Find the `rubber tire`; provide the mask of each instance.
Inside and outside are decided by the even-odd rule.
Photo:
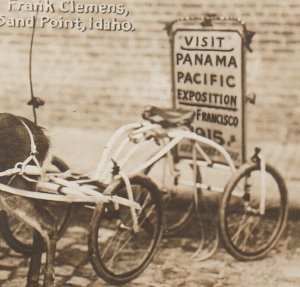
[[[27,244],[21,241],[17,238],[14,235],[9,224],[9,221],[7,213],[1,209],[0,214],[0,228],[2,237],[8,246],[15,251],[22,254],[26,256],[31,256],[32,252],[32,245]],[[58,230],[58,238],[61,238],[67,228],[72,214],[74,209],[74,205],[68,204],[64,211],[64,215],[62,220],[60,223],[60,227]],[[63,172],[69,170],[69,166],[61,159],[55,156],[53,156],[51,163],[56,167],[57,167],[60,172]]]
[[[241,261],[247,261],[258,260],[264,258],[271,250],[277,243],[285,229],[287,221],[288,215],[288,193],[287,188],[281,175],[275,168],[268,164],[266,166],[266,172],[272,176],[276,182],[280,192],[280,213],[275,233],[273,233],[273,237],[267,246],[261,250],[256,251],[258,252],[247,253],[243,252],[236,247],[230,238],[228,233],[228,229],[226,223],[226,207],[231,193],[241,178],[254,171],[260,170],[259,163],[245,163],[235,172],[229,181],[226,186],[222,197],[220,206],[219,210],[218,223],[220,233],[223,244],[226,249],[232,256]]]
[[[130,179],[131,184],[135,184],[145,186],[151,194],[156,203],[158,212],[158,220],[157,229],[152,240],[152,245],[148,255],[144,259],[139,266],[134,269],[123,274],[115,274],[107,269],[101,258],[99,255],[98,244],[97,245],[98,237],[98,232],[99,226],[103,215],[104,209],[104,204],[99,204],[96,208],[93,215],[88,236],[88,250],[91,263],[96,273],[103,279],[110,284],[119,285],[127,283],[132,280],[139,276],[150,263],[158,248],[159,243],[162,236],[163,226],[163,203],[160,192],[155,184],[151,179],[144,176],[135,176]],[[125,187],[124,181],[120,179],[115,186],[110,194],[112,195],[116,194],[118,190]]]
[[[176,225],[167,226],[167,224],[165,223],[163,232],[163,236],[166,238],[172,237],[174,236],[184,229],[192,220],[195,215],[196,210],[195,209],[195,202],[196,201],[192,200],[190,205],[189,205],[188,209],[183,218],[179,221],[178,221]],[[145,170],[145,175],[148,175],[152,168],[155,168],[155,165],[161,160],[165,158],[165,156],[163,156],[151,165]],[[201,174],[199,168],[197,170],[197,182],[201,182]],[[201,191],[202,190],[198,189],[198,194],[201,195]],[[166,205],[164,208],[166,213]]]

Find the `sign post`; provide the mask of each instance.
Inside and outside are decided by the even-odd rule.
[[[172,48],[173,107],[193,110],[196,114],[195,120],[192,126],[192,130],[200,135],[211,139],[221,145],[228,151],[235,163],[239,165],[245,161],[246,148],[245,141],[245,59],[245,47],[251,40],[253,33],[251,33],[250,40],[244,25],[240,20],[219,18],[215,16],[208,16],[204,18],[181,20],[174,22],[168,27]],[[208,147],[203,147],[205,151],[213,161],[222,163],[224,161],[218,152]],[[179,153],[183,156],[191,156],[191,145],[188,141],[180,144]]]

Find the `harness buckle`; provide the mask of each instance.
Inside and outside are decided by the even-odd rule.
[[[20,172],[17,172],[21,175],[24,174],[25,170],[25,167],[24,162],[18,162],[16,163],[14,168],[16,169],[20,169]]]

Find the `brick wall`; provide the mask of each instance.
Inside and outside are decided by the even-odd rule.
[[[39,122],[44,125],[64,125],[113,129],[122,124],[137,119],[143,107],[148,104],[167,106],[171,105],[171,79],[170,50],[168,37],[164,29],[166,23],[183,16],[198,16],[208,12],[219,13],[225,16],[240,16],[247,24],[248,29],[256,32],[252,46],[255,52],[247,55],[247,92],[257,92],[257,106],[249,107],[249,139],[275,139],[279,141],[299,141],[300,127],[299,121],[300,111],[300,3],[296,0],[221,0],[127,0],[126,6],[130,12],[128,17],[135,26],[135,32],[107,32],[93,31],[79,32],[74,30],[42,29],[38,28],[36,32],[33,56],[33,82],[35,95],[46,100],[46,106],[38,111]],[[16,28],[0,27],[0,69],[1,73],[0,98],[1,111],[7,111],[31,117],[31,109],[25,105],[30,96],[28,68],[29,46],[31,34],[31,28]],[[26,17],[33,14],[26,12],[8,13],[6,1],[0,1],[0,15]],[[120,1],[112,1],[81,0],[81,3],[123,3]],[[69,19],[78,15],[66,15],[57,13],[50,16],[57,18],[63,16]],[[88,16],[80,15],[82,19]],[[111,17],[105,14],[104,18]]]

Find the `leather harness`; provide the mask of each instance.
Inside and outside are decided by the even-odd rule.
[[[17,162],[14,167],[1,172],[0,173],[0,177],[6,177],[20,175],[26,180],[32,182],[36,182],[38,181],[29,177],[30,176],[41,176],[42,174],[42,169],[36,157],[37,151],[33,135],[31,131],[27,125],[19,118],[18,118],[22,124],[23,124],[27,131],[29,135],[31,148],[30,155],[22,162]],[[35,165],[28,164],[32,161]]]

